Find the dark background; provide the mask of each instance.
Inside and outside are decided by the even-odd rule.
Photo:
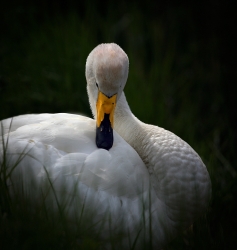
[[[88,54],[96,45],[106,42],[116,42],[125,50],[130,60],[130,73],[125,92],[132,111],[142,121],[160,126],[172,131],[189,143],[201,156],[208,169],[212,180],[213,194],[207,214],[196,223],[193,231],[182,235],[166,249],[235,249],[237,231],[235,226],[237,222],[235,200],[237,194],[236,140],[236,81],[236,10],[232,1],[178,1],[168,1],[164,2],[154,1],[46,1],[5,1],[0,5],[0,119],[28,113],[74,112],[91,116],[86,92],[85,63]]]

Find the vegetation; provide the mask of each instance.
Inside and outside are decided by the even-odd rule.
[[[133,112],[140,120],[163,127],[173,132],[189,143],[200,155],[207,167],[212,181],[212,198],[207,213],[167,246],[166,250],[177,249],[235,249],[237,241],[235,225],[237,221],[234,203],[237,189],[236,147],[236,128],[233,122],[236,116],[234,92],[232,88],[231,75],[233,71],[231,60],[234,55],[231,47],[229,34],[234,14],[225,19],[218,13],[227,13],[229,5],[212,5],[211,1],[206,3],[205,7],[180,4],[147,4],[140,2],[120,3],[93,1],[82,3],[69,2],[65,5],[62,1],[33,3],[26,5],[24,1],[20,4],[16,2],[12,5],[4,3],[0,12],[4,24],[1,28],[0,53],[0,119],[28,113],[72,112],[91,116],[86,92],[85,65],[87,55],[98,44],[108,42],[118,43],[129,56],[130,64],[129,78],[125,90],[128,101]],[[12,200],[4,186],[4,179],[1,171],[0,194],[0,249],[48,249],[98,249],[101,245],[101,241],[90,234],[86,234],[83,239],[83,245],[78,243],[76,237],[65,230],[56,215],[46,216],[42,208],[30,203],[26,198],[19,201]],[[2,205],[5,198],[11,205],[11,209]]]

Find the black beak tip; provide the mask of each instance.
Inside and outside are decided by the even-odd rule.
[[[104,119],[101,123],[100,127],[96,127],[96,144],[98,148],[102,148],[108,150],[113,146],[113,130],[111,126],[110,120],[109,119],[109,115],[105,114]]]

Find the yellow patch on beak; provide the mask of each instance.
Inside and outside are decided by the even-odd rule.
[[[98,95],[97,104],[96,102],[97,114],[97,127],[99,127],[104,118],[104,114],[109,114],[109,117],[112,128],[113,128],[114,122],[114,112],[116,104],[116,100],[117,94],[116,94],[109,98],[103,94],[103,93],[99,91]]]

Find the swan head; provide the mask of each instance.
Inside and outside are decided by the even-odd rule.
[[[109,44],[102,44],[93,49],[89,55],[86,62],[86,70],[87,90],[91,109],[96,121],[96,143],[99,148],[110,149],[113,144],[113,131],[114,111],[116,107],[116,104],[122,93],[126,83],[128,75],[129,61],[125,52],[116,44],[111,43]]]

